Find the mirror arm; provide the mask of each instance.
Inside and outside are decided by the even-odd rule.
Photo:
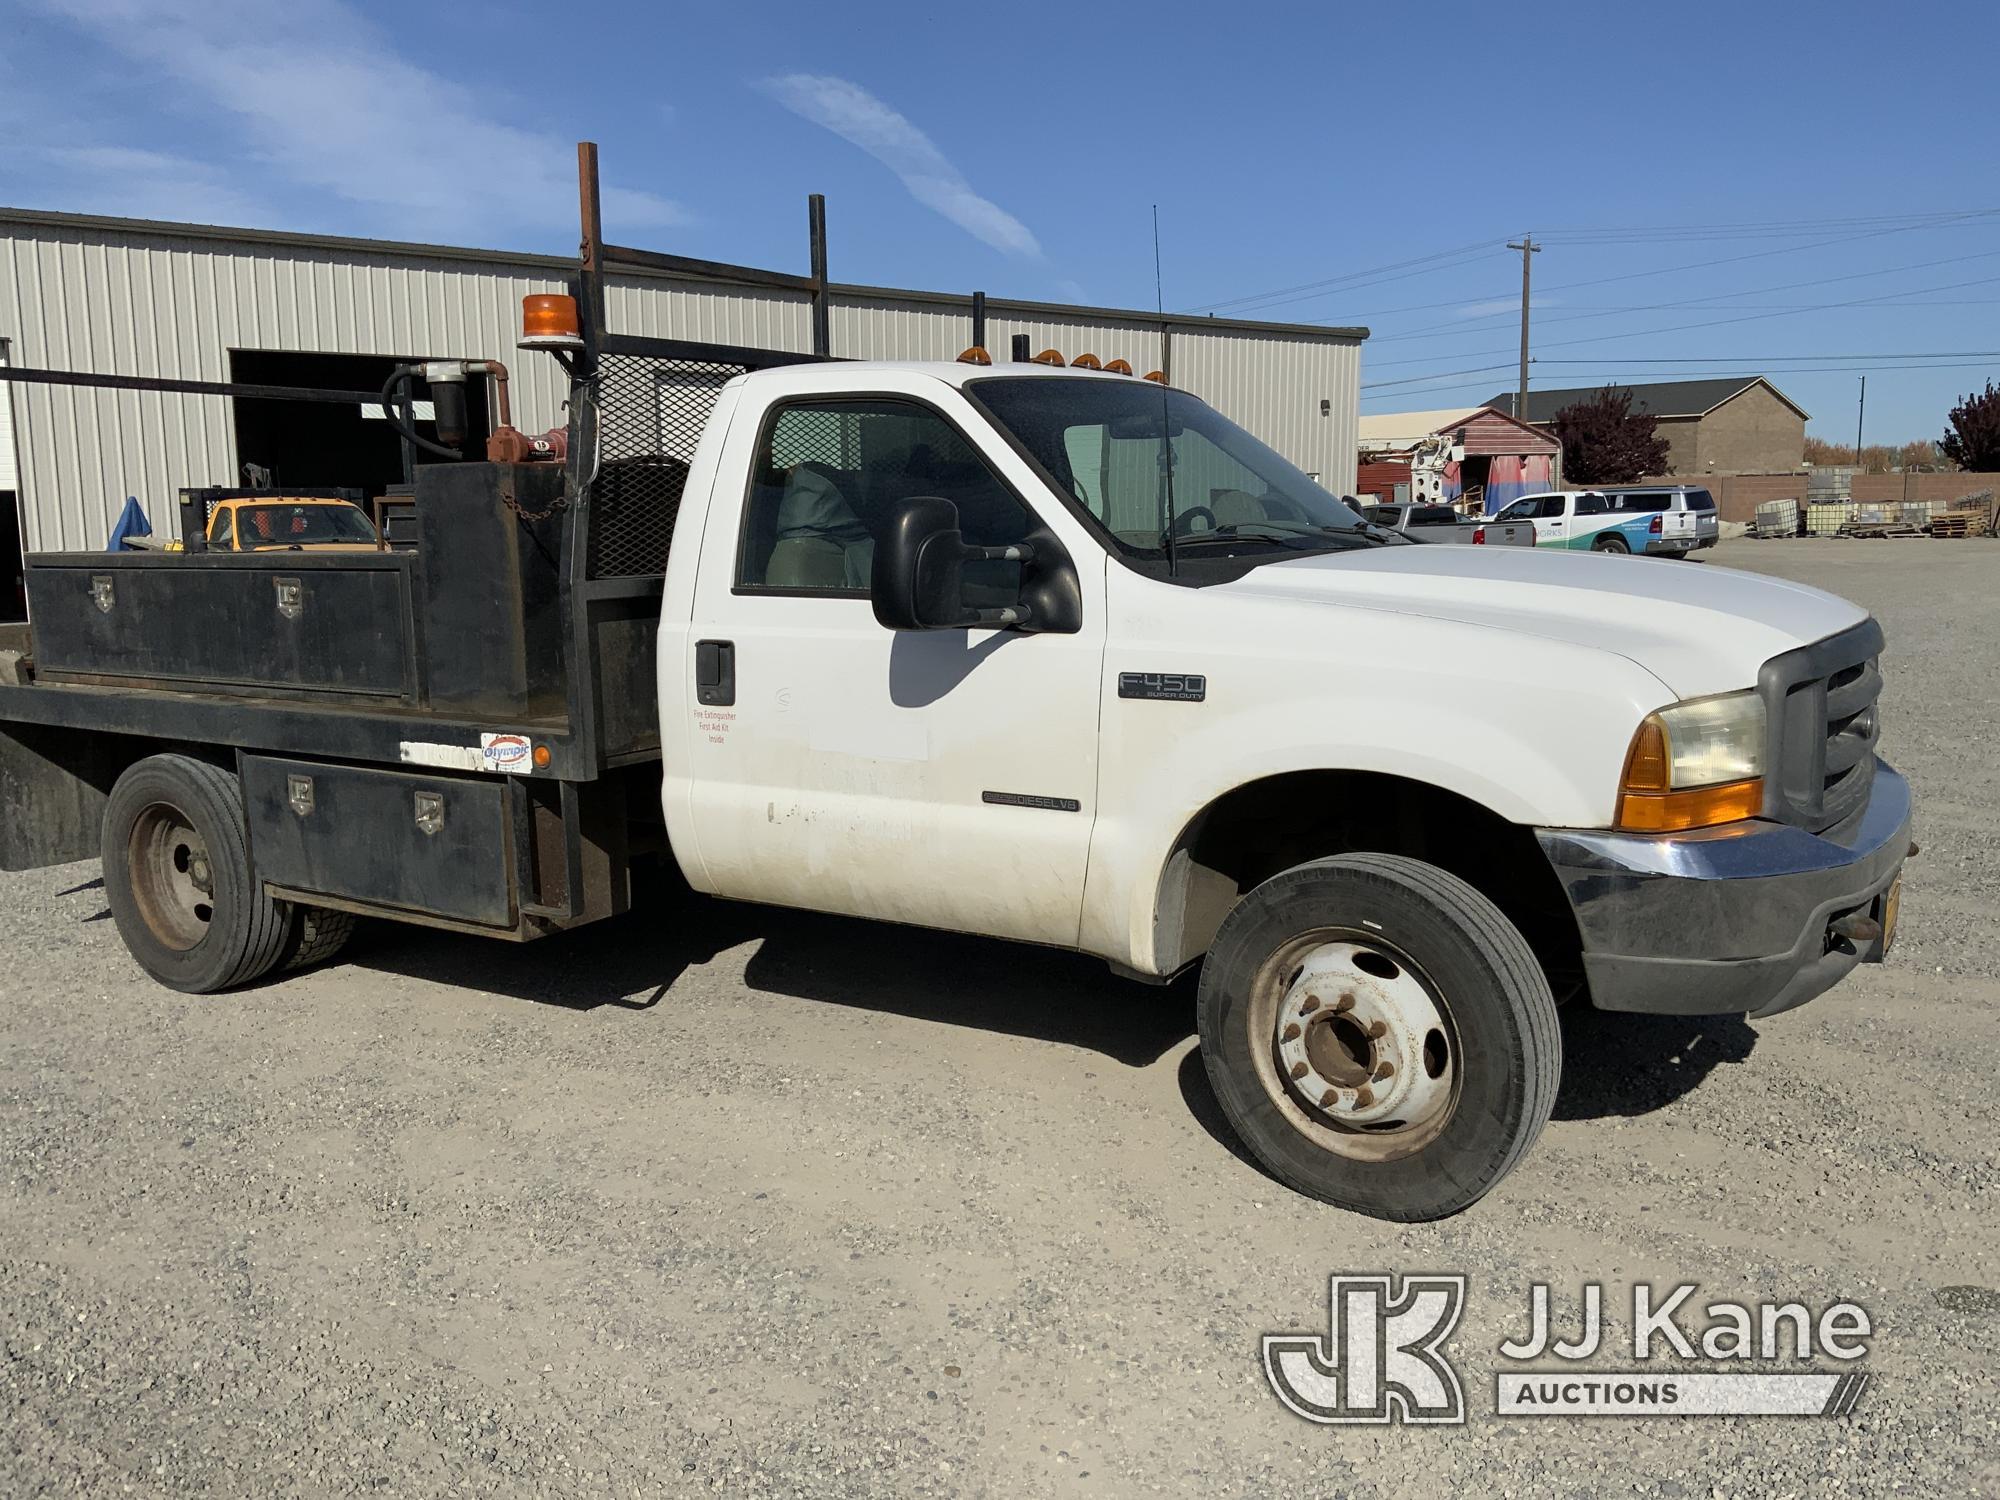
[[[1028,624],[1032,617],[1032,611],[1023,605],[999,608],[967,610],[960,624],[966,626],[1010,628]]]
[[[1035,551],[1031,544],[1022,543],[997,546],[964,546],[961,554],[963,561],[1018,561],[1025,564],[1034,561]]]

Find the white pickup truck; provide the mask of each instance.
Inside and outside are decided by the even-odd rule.
[[[36,636],[0,688],[0,862],[13,868],[100,853],[117,928],[141,965],[169,985],[211,991],[330,954],[357,913],[530,939],[628,909],[632,862],[665,849],[700,892],[1081,950],[1142,981],[1199,968],[1199,1043],[1221,1107],[1259,1162],[1288,1187],[1368,1215],[1419,1221],[1465,1209],[1518,1163],[1552,1112],[1563,1057],[1557,1006],[1767,1016],[1809,1001],[1891,942],[1911,816],[1905,781],[1876,757],[1879,629],[1861,608],[1816,590],[1738,572],[1513,548],[1413,546],[1367,525],[1298,469],[1190,394],[1135,376],[1025,364],[795,362],[728,376],[721,353],[647,362],[641,340],[602,337],[603,355],[578,362],[567,474],[552,463],[441,463],[418,470],[413,553],[41,555],[27,569]],[[710,407],[687,457],[660,452],[679,391]],[[643,423],[616,410],[636,390]]]

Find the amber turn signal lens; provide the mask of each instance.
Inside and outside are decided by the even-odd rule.
[[[1663,793],[1670,789],[1670,755],[1664,727],[1657,717],[1649,717],[1641,726],[1632,743],[1622,781],[1622,788],[1629,792]]]
[[[1627,791],[1619,799],[1617,827],[1633,832],[1675,832],[1707,827],[1757,817],[1763,808],[1763,779],[1753,779],[1678,792],[1652,793]]]
[[[537,744],[533,747],[532,756],[532,762],[536,769],[545,770],[552,764],[552,753],[546,745]]]
[[[565,294],[530,294],[523,299],[523,336],[527,338],[580,338],[580,318],[576,298]]]

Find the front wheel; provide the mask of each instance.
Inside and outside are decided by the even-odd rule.
[[[1203,968],[1198,995],[1200,1041],[1207,1072],[1225,1114],[1258,1161],[1278,1180],[1299,1192],[1372,1217],[1409,1222],[1446,1217],[1474,1204],[1523,1158],[1553,1109],[1562,1061],[1556,1007],[1542,970],[1520,932],[1479,891],[1436,867],[1400,855],[1352,854],[1314,861],[1278,874],[1246,895],[1225,921]]]

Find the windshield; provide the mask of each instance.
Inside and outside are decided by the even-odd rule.
[[[1379,544],[1388,539],[1283,457],[1191,395],[1148,382],[1009,376],[972,382],[966,390],[1071,499],[1101,525],[1122,552],[1153,559],[1165,555],[1169,513],[1176,550],[1193,555],[1220,543],[1279,550]]]
[[[247,550],[265,547],[285,547],[332,543],[374,543],[378,540],[373,525],[359,508],[343,504],[272,504],[239,507],[237,515],[237,546]]]

